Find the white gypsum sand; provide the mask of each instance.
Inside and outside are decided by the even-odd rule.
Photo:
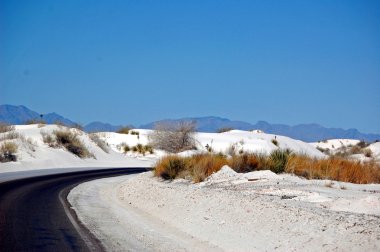
[[[180,179],[169,182],[153,177],[151,171],[131,177],[122,177],[90,182],[80,185],[71,192],[69,198],[82,221],[110,248],[117,248],[127,249],[128,243],[122,242],[129,237],[130,230],[140,230],[135,236],[144,244],[156,245],[154,230],[160,234],[156,237],[164,237],[165,251],[168,247],[176,250],[188,241],[186,237],[191,239],[184,251],[202,251],[210,249],[221,249],[227,251],[365,251],[380,251],[380,185],[364,185],[316,180],[307,180],[291,175],[276,175],[269,171],[254,172],[247,174],[238,174],[225,166],[220,172],[213,175],[203,183],[193,184],[186,180]],[[168,239],[177,234],[182,238]],[[112,223],[104,227],[103,223]],[[115,228],[120,228],[116,235]],[[145,233],[144,228],[150,230]]]
[[[2,138],[6,138],[7,133],[0,133],[0,139],[0,144],[4,142],[12,142],[17,144],[17,162],[12,162],[0,163],[0,173],[22,171],[30,171],[40,169],[62,168],[85,167],[150,167],[156,159],[142,156],[136,157],[131,157],[112,150],[112,148],[108,147],[108,153],[99,148],[94,141],[92,141],[87,133],[76,129],[70,129],[63,126],[51,125],[16,125],[13,133],[18,137],[10,140],[1,140]],[[83,144],[94,157],[79,158],[62,147],[54,148],[43,142],[43,135],[52,135],[56,130],[61,131],[68,130],[76,134]]]

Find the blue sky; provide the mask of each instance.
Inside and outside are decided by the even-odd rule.
[[[98,120],[115,124],[140,124],[164,118],[215,115],[254,123],[259,120],[285,124],[318,123],[328,127],[356,128],[365,132],[380,133],[380,1],[322,1],[269,1],[174,1],[79,1],[75,0],[55,1],[14,1],[0,0],[0,104],[22,104],[34,110],[44,113],[53,111],[82,123]]]

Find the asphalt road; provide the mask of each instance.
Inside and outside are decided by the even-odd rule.
[[[22,179],[0,183],[0,252],[13,251],[51,251],[55,252],[62,251],[102,251],[104,250],[100,243],[86,228],[77,221],[75,213],[71,210],[67,199],[67,195],[71,189],[80,183],[94,179],[121,175],[125,175],[143,172],[147,170],[146,168],[117,168],[109,169],[103,169],[48,175]]]

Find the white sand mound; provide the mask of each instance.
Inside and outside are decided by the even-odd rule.
[[[236,172],[230,167],[226,165],[224,165],[218,172],[214,173],[206,179],[204,183],[202,183],[200,184],[210,185],[218,183],[227,182],[232,182],[242,180],[243,178],[242,174]]]
[[[367,214],[380,215],[380,197],[378,196],[368,196],[363,198],[357,199],[339,199],[335,201],[330,204],[330,209],[333,210],[338,211],[342,211],[356,213],[363,213]]]
[[[269,180],[280,180],[282,179],[280,176],[269,170],[263,170],[259,171],[255,171],[246,173],[242,176],[248,180],[264,180],[262,179]]]
[[[218,172],[214,173],[210,176],[202,183],[200,183],[201,186],[206,185],[211,185],[221,183],[234,184],[247,183],[247,182],[260,180],[261,181],[268,181],[283,180],[283,178],[269,170],[254,171],[247,173],[239,173],[235,172],[232,168],[225,164]]]

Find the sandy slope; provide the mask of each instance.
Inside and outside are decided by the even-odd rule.
[[[116,152],[115,153],[111,148],[107,154],[93,142],[86,133],[71,128],[71,131],[78,133],[80,139],[95,158],[88,158],[82,159],[62,148],[52,148],[43,142],[41,133],[45,133],[49,134],[56,130],[64,130],[67,128],[54,125],[46,125],[42,127],[35,125],[17,125],[15,131],[22,137],[9,141],[16,143],[18,146],[17,157],[18,161],[14,162],[0,163],[0,173],[5,172],[9,172],[40,169],[77,167],[133,167],[145,167],[152,166],[154,160],[144,157],[132,158]],[[0,133],[0,136],[6,133]]]
[[[326,186],[326,181],[305,180],[294,176],[273,174],[269,171],[254,172],[246,175],[237,174],[228,168],[224,168],[202,184],[193,184],[184,180],[175,180],[171,182],[164,182],[152,177],[151,172],[137,175],[130,179],[124,177],[111,180],[102,180],[103,185],[96,181],[80,185],[70,193],[70,197],[75,199],[72,203],[85,223],[89,223],[92,230],[109,246],[117,246],[120,250],[129,244],[124,241],[129,235],[128,231],[140,225],[138,221],[143,221],[143,227],[153,231],[140,239],[140,244],[156,244],[150,240],[156,230],[160,235],[156,237],[172,237],[176,234],[182,234],[173,240],[169,239],[164,241],[167,246],[187,251],[204,251],[205,247],[230,251],[378,251],[380,247],[380,185],[357,185],[335,182],[331,188]],[[120,222],[124,225],[132,225],[125,229],[126,234],[119,232],[116,238],[112,235]],[[99,202],[113,210],[103,212],[99,210]],[[156,229],[156,223],[162,223],[164,230]],[[109,221],[111,227],[101,228],[102,224]],[[108,240],[107,236],[112,236],[115,240]],[[183,248],[187,241],[190,246]],[[94,191],[102,196],[94,196]],[[248,179],[260,179],[249,182]],[[86,196],[80,200],[81,195]],[[127,220],[138,220],[133,222]]]
[[[233,130],[223,133],[205,133],[199,132],[194,135],[197,145],[198,151],[206,151],[206,145],[210,146],[214,152],[221,152],[225,153],[230,146],[234,146],[237,152],[241,150],[243,151],[269,153],[279,148],[283,149],[288,148],[295,152],[301,153],[320,158],[325,157],[326,156],[314,147],[307,143],[287,137],[263,133],[259,131],[252,131]],[[139,143],[144,144],[149,144],[149,134],[153,131],[144,129],[135,129],[134,131],[139,132],[139,136],[128,134],[122,134],[107,132],[99,133],[99,136],[107,142],[114,151],[121,151],[118,147],[123,143],[133,146]],[[157,152],[155,156],[161,156],[166,153],[161,152]],[[271,141],[275,139],[278,142],[278,146],[274,145]]]
[[[328,140],[320,141],[318,142],[310,143],[313,147],[328,150],[331,154],[335,154],[339,152],[344,152],[348,151],[349,153],[350,148],[351,148],[358,144],[361,141],[354,139],[330,139]],[[380,142],[374,142],[376,143],[372,143],[367,147],[362,150],[364,151],[369,149],[372,153],[372,157],[367,157],[362,153],[352,155],[348,156],[348,158],[352,158],[358,160],[364,161],[368,161],[375,160],[380,161]]]

